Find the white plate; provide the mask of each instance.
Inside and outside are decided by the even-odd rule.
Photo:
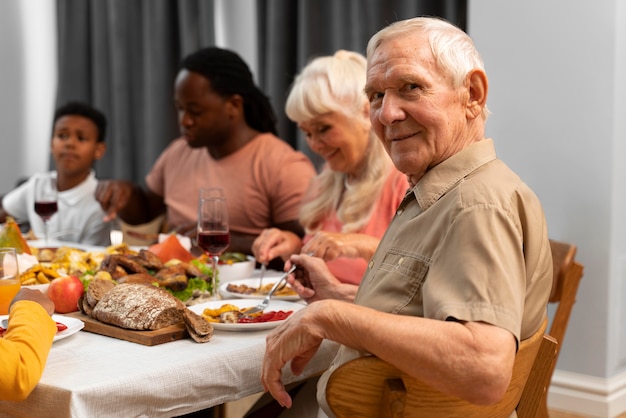
[[[53,340],[55,342],[70,336],[76,333],[81,330],[84,326],[84,322],[78,319],[61,315],[53,314],[52,319],[56,322],[62,323],[68,328],[60,332],[57,332]],[[8,315],[0,315],[0,321],[8,319]]]
[[[42,293],[47,294],[48,286],[49,288],[49,283],[45,284],[27,285],[25,285],[23,287],[35,290],[40,290]]]
[[[84,322],[78,319],[62,315],[53,314],[52,319],[56,322],[62,323],[68,327],[64,331],[58,332],[55,336],[53,341],[57,341],[63,339],[72,335],[84,328]]]
[[[231,304],[236,306],[241,309],[255,306],[263,300],[261,299],[223,299],[190,306],[189,309],[200,315],[205,308],[217,309],[226,304]],[[211,323],[215,330],[234,331],[255,331],[271,329],[276,327],[285,320],[280,321],[276,321],[256,323],[230,324],[224,323]],[[271,300],[269,305],[265,312],[274,311],[291,311],[295,312],[306,306],[303,304],[279,300]]]
[[[259,278],[252,278],[248,279],[243,279],[221,284],[218,289],[222,297],[227,298],[256,299],[263,299],[265,295],[253,294],[246,294],[231,292],[227,290],[228,284],[239,285],[244,285],[255,288],[258,287],[259,282]],[[300,295],[296,294],[294,295],[276,295],[272,297],[273,300],[296,301],[300,299]],[[263,284],[266,285],[270,283],[276,283],[282,273],[272,278],[266,271],[266,275],[263,280]]]

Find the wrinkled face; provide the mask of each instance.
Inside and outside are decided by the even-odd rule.
[[[338,112],[331,112],[299,124],[299,128],[305,133],[307,142],[311,149],[326,161],[331,169],[335,171],[357,176],[365,158],[369,139],[369,124],[365,118],[355,117],[350,117]]]
[[[182,135],[192,148],[218,146],[228,141],[230,125],[227,110],[229,101],[214,92],[208,79],[197,73],[181,69],[177,77],[175,85],[175,105],[177,109],[179,126]]]
[[[61,117],[55,122],[51,146],[51,152],[55,161],[56,169],[61,175],[72,176],[82,174],[89,172],[94,161],[100,159],[104,154],[106,147],[103,142],[98,142],[98,129],[94,122],[88,118],[77,115],[66,115]]]
[[[370,118],[374,129],[399,170],[417,181],[428,170],[460,150],[465,142],[466,130],[466,110],[460,92],[453,87],[451,78],[440,71],[428,44],[426,37],[419,33],[387,39],[376,50],[368,62],[366,92],[370,102]]]

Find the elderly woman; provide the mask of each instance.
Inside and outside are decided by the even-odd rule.
[[[266,263],[277,257],[287,260],[291,254],[302,252],[312,254],[325,260],[336,281],[323,283],[305,284],[292,280],[292,285],[307,302],[327,298],[352,300],[368,262],[408,188],[407,178],[396,170],[381,143],[371,129],[368,100],[364,92],[366,72],[366,59],[360,54],[340,49],[334,55],[316,58],[309,63],[295,79],[286,103],[286,114],[304,132],[308,144],[313,151],[323,157],[326,163],[318,176],[313,179],[300,211],[300,221],[307,233],[302,240],[296,234],[274,228],[264,230],[254,243],[251,249],[259,262]]]

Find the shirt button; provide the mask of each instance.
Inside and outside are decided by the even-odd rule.
[[[368,269],[371,269],[369,270],[373,269],[374,263],[374,262],[375,261],[371,260],[368,265]]]
[[[400,268],[403,263],[404,259],[405,259],[404,257],[400,257],[398,260],[398,261],[395,267],[396,269]]]
[[[397,210],[396,215],[398,215],[398,216],[402,214],[404,210],[404,209],[401,208]]]

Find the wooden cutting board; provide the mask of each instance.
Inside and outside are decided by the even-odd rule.
[[[82,331],[86,331],[145,345],[152,346],[177,340],[183,339],[189,337],[188,333],[183,322],[176,324],[157,330],[148,330],[142,331],[125,329],[114,325],[106,324],[84,314],[80,312],[72,312],[74,313],[63,314],[83,321],[85,325]]]

